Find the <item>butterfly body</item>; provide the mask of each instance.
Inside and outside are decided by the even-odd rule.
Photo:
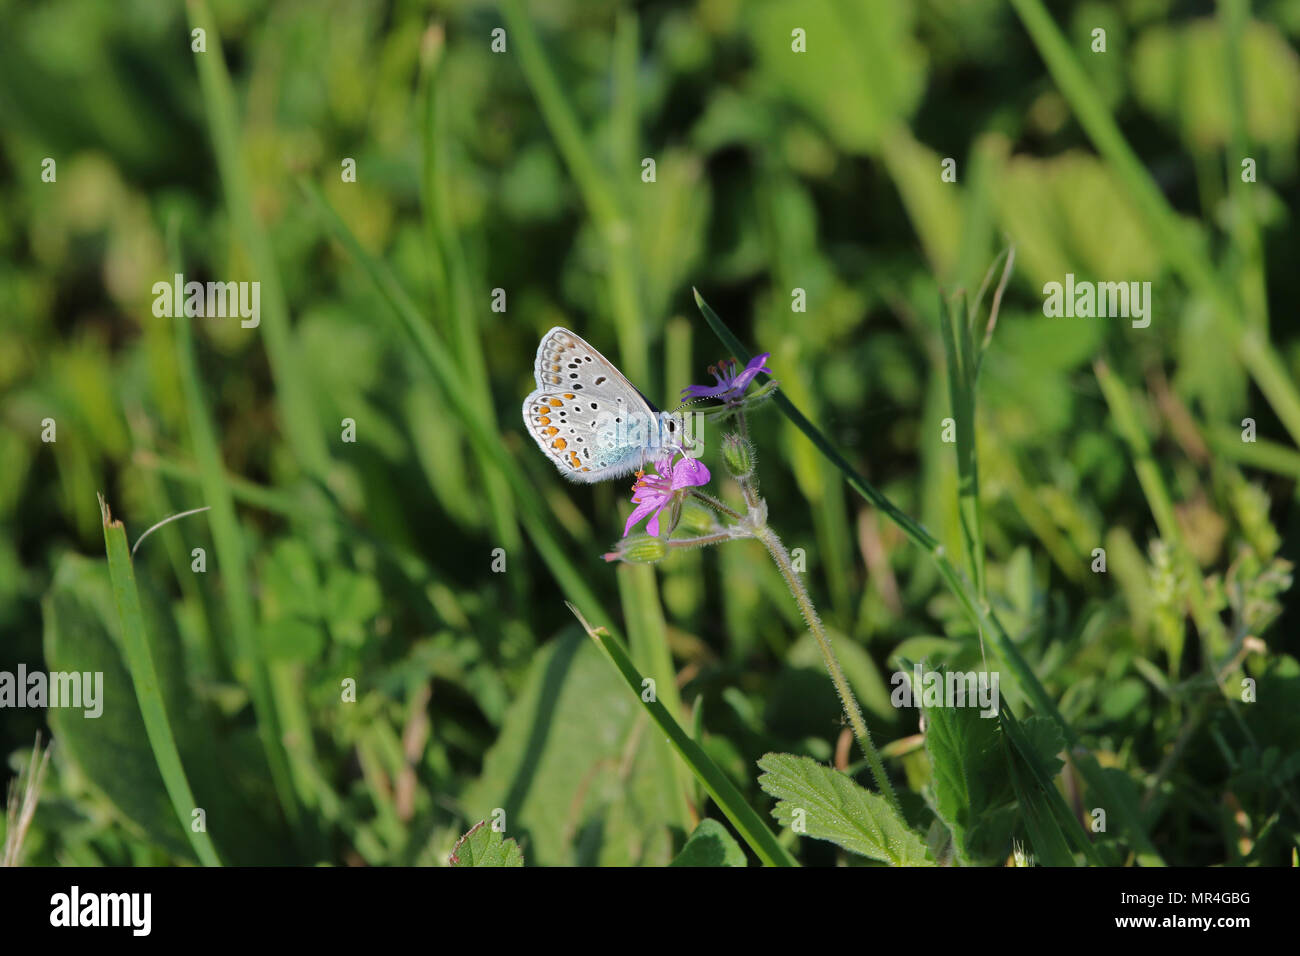
[[[682,441],[682,417],[657,410],[608,360],[577,334],[557,326],[542,336],[535,362],[536,389],[523,401],[523,422],[538,445],[564,476],[577,482],[594,483],[632,473]]]

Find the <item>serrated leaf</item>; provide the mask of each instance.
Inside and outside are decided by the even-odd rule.
[[[480,821],[458,840],[449,858],[452,867],[522,867],[524,863],[522,851],[513,839],[508,839],[487,825],[485,821]]]
[[[1006,776],[997,721],[980,717],[976,707],[930,707],[925,710],[927,722],[925,742],[932,769],[932,786],[936,812],[953,833],[954,846],[959,862],[970,862],[977,853],[970,838],[970,832],[988,813],[1009,801],[1012,796]]]
[[[910,829],[884,798],[861,787],[845,774],[805,757],[768,753],[757,764],[766,772],[758,778],[762,789],[779,800],[772,813],[783,826],[801,825],[800,834],[829,841],[858,854],[896,866],[931,866],[922,837]]]
[[[1038,787],[1032,777],[1032,772],[1018,753],[1009,753],[1007,757],[1008,772],[1016,793],[1021,815],[1036,857],[1043,864],[1049,866],[1072,866],[1076,865],[1067,840],[1042,789]]]
[[[1038,758],[1040,767],[1050,780],[1063,768],[1064,763],[1060,756],[1066,749],[1066,744],[1058,725],[1049,718],[1041,716],[1031,716],[1020,721],[1020,726],[1029,744]]]
[[[680,853],[669,865],[675,867],[746,867],[747,861],[744,852],[724,826],[716,820],[706,818],[697,826]]]
[[[999,713],[999,722],[1008,745],[1005,749],[1007,765],[1025,826],[1036,855],[1043,864],[1051,866],[1077,866],[1070,843],[1093,865],[1102,865],[1102,859],[1051,780],[1061,765],[1057,755],[1065,744],[1058,731],[1034,725],[1032,738],[1027,729],[1030,720],[1045,722],[1047,718],[1031,718],[1023,723],[1016,720],[1010,708],[1005,705]]]

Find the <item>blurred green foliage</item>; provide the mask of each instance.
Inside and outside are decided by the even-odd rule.
[[[241,0],[215,2],[207,53],[193,53],[184,3],[2,0],[0,33],[0,668],[104,670],[106,713],[0,711],[0,747],[15,775],[38,729],[53,731],[56,752],[24,854],[30,864],[191,862],[150,754],[117,642],[95,493],[102,490],[134,539],[161,517],[203,504],[212,481],[235,501],[237,525],[198,515],[159,529],[135,559],[184,765],[226,862],[445,863],[459,836],[500,807],[528,865],[735,862],[739,849],[686,775],[608,663],[575,624],[525,517],[532,502],[552,517],[569,560],[608,608],[623,607],[637,665],[650,673],[666,640],[679,722],[765,815],[757,759],[773,749],[830,763],[843,731],[833,689],[777,573],[752,541],[668,559],[646,601],[599,558],[623,526],[625,486],[569,486],[534,451],[517,418],[540,333],[559,323],[595,343],[664,408],[722,354],[691,303],[693,284],[769,362],[786,393],[874,483],[961,555],[956,455],[940,434],[950,408],[939,329],[939,289],[977,288],[995,254],[1014,243],[1017,262],[981,376],[978,429],[988,599],[1072,726],[1137,806],[1159,852],[1172,864],[1284,864],[1300,835],[1300,671],[1289,563],[1300,551],[1296,443],[1210,300],[1186,281],[1118,170],[1095,150],[1011,7],[995,0],[702,0],[656,3]],[[1257,0],[1235,47],[1227,4],[1085,1],[1050,6],[1095,93],[1221,278],[1257,307],[1246,317],[1293,383],[1300,377],[1297,119],[1300,115],[1300,16],[1286,0]],[[977,800],[934,778],[913,712],[888,705],[888,676],[904,658],[971,670],[981,643],[930,565],[777,413],[753,420],[765,495],[788,545],[805,549],[809,584],[903,794],[905,812],[937,853],[956,836],[961,861],[1002,863],[1028,834],[1006,780],[979,782]],[[527,480],[528,501],[500,477],[369,281],[298,188],[313,181],[364,249],[386,263],[463,375],[462,386]],[[192,318],[196,379],[175,322],[152,315],[156,280],[269,281],[273,269],[289,309],[283,349],[234,319]],[[1152,324],[1043,317],[1041,286],[1065,275],[1154,283]],[[1103,357],[1129,397],[1177,520],[1162,530],[1092,368]],[[212,97],[194,68],[197,57],[224,57],[232,76],[247,208],[218,173]],[[214,534],[234,533],[246,560],[247,595],[231,595]],[[1086,826],[1091,797],[1065,753],[1055,784]],[[214,427],[224,478],[203,466],[195,394]],[[1212,649],[1190,613],[1200,593],[1230,644]],[[283,747],[293,801],[276,798],[267,752]],[[1111,862],[1131,860],[1131,847],[1115,832],[1093,834]],[[805,863],[832,863],[834,849],[808,840],[793,848]],[[1258,163],[1258,181],[1241,188],[1239,143]],[[239,601],[250,601],[254,632],[239,635]],[[272,255],[249,245],[249,211]],[[269,712],[257,700],[257,667],[265,667]],[[508,26],[506,52],[491,52],[492,30]],[[806,30],[808,53],[791,52],[791,29]],[[1241,443],[1242,419],[1254,419],[1260,442]],[[1097,26],[1108,30],[1107,53],[1089,51]],[[341,441],[342,418],[355,419],[357,443]],[[356,159],[356,183],[340,180],[343,158]]]

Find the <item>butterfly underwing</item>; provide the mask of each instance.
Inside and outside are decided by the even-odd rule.
[[[556,326],[543,335],[535,360],[536,389],[525,399],[522,409],[524,424],[539,446],[565,477],[591,484],[634,472],[682,441],[682,416],[657,410],[605,357],[577,334]]]

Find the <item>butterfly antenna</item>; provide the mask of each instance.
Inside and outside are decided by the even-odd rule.
[[[709,400],[709,396],[703,396],[680,402],[672,411],[674,414],[688,406]]]

